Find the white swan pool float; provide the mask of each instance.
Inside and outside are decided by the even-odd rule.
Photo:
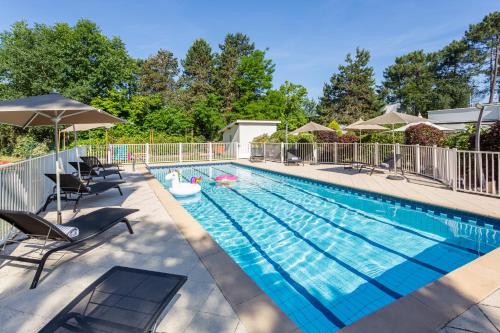
[[[164,179],[171,181],[171,185],[168,189],[170,193],[177,197],[184,197],[191,196],[200,192],[202,187],[198,184],[179,182],[179,173],[174,171],[166,175]]]

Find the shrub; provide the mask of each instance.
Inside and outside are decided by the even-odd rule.
[[[417,124],[406,129],[405,134],[405,143],[411,145],[417,144],[426,146],[430,146],[434,145],[441,146],[444,141],[445,137],[443,132],[431,126],[424,124]]]
[[[355,135],[349,134],[345,134],[347,135],[343,135],[338,138],[338,142],[343,143],[352,143],[359,142],[359,137]]]
[[[310,133],[301,133],[297,135],[292,135],[289,131],[288,136],[288,142],[291,143],[296,143],[294,142],[303,143],[310,143],[314,142],[314,136]],[[271,143],[278,143],[285,142],[285,131],[283,130],[278,130],[270,136],[269,141]]]
[[[379,133],[371,133],[364,135],[363,134],[362,141],[364,143],[374,143],[387,144],[398,143],[403,144],[405,141],[405,137],[404,132],[394,132],[394,137],[393,139],[393,134],[390,132],[383,132]]]
[[[341,126],[335,121],[337,120],[333,120],[328,124],[327,128],[328,127],[336,131],[336,134],[340,136],[341,134],[342,136],[342,131]]]
[[[451,134],[447,136],[444,142],[444,145],[450,148],[455,148],[463,150],[469,150],[474,147],[474,143],[475,125],[467,125],[465,131],[459,131],[461,132]]]
[[[329,143],[338,142],[338,136],[337,132],[332,132],[320,131],[315,134],[316,142],[321,143]]]
[[[267,134],[263,134],[258,136],[254,138],[253,138],[252,142],[255,143],[262,143],[269,142],[270,136]]]
[[[26,136],[19,136],[16,141],[16,144],[13,151],[13,156],[21,158],[27,158],[42,155],[48,153],[49,150],[46,142],[39,142],[33,137],[28,135]]]
[[[481,135],[481,150],[486,151],[500,151],[500,120],[494,123],[490,128],[485,131],[485,133]]]

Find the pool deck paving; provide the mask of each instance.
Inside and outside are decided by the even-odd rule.
[[[28,289],[34,274],[33,265],[17,262],[8,262],[0,263],[0,332],[37,332],[67,304],[89,285],[113,266],[123,266],[186,275],[188,279],[166,310],[166,315],[157,328],[157,332],[214,332],[241,333],[248,332],[235,312],[197,255],[179,231],[141,172],[124,174],[127,182],[123,187],[124,196],[119,196],[117,191],[113,189],[101,195],[82,199],[80,215],[103,206],[118,206],[141,209],[129,217],[134,231],[133,236],[127,232],[125,225],[119,225],[109,230],[88,245],[54,256],[47,264],[38,287],[33,290]],[[73,216],[72,203],[64,204],[63,220],[67,221]],[[50,211],[45,218],[55,221],[55,213]],[[18,254],[31,249],[19,247],[14,250]]]
[[[34,273],[33,265],[16,262],[0,262],[0,332],[36,332],[87,286],[110,268],[117,265],[187,275],[188,280],[167,308],[156,332],[297,332],[297,328],[272,301],[234,262],[212,239],[208,234],[166,190],[143,167],[134,172],[127,171],[123,198],[114,189],[101,195],[82,200],[80,215],[104,206],[117,206],[141,209],[129,217],[135,233],[131,236],[124,225],[114,227],[89,244],[57,256],[47,264],[38,287],[33,290],[28,289]],[[497,249],[346,327],[341,332],[500,332],[500,249]],[[438,183],[424,178],[411,176],[408,181],[391,181],[381,174],[370,176],[365,172],[359,173],[341,166],[325,165],[285,166],[275,162],[252,163],[239,159],[241,164],[404,198],[500,218],[500,199],[451,191]],[[74,215],[71,203],[64,206],[63,220],[67,221]],[[32,249],[17,246],[14,251],[18,253]],[[45,217],[50,220],[56,219],[52,210]]]

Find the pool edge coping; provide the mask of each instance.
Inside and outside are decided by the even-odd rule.
[[[212,238],[197,220],[188,213],[185,209],[162,185],[147,168],[140,168],[139,172],[143,173],[146,181],[173,220],[176,226],[191,247],[214,280],[224,296],[228,301],[239,318],[249,333],[257,332],[261,333],[274,332],[301,332],[296,325],[273,301]]]

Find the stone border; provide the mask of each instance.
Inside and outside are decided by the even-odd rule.
[[[449,273],[437,280],[405,296],[362,318],[349,326],[344,328],[339,332],[346,333],[401,332],[410,333],[433,332],[438,331],[455,318],[472,306],[488,296],[500,287],[500,248],[499,248]]]
[[[142,168],[138,172],[142,172],[147,182],[174,221],[179,230],[183,235],[213,278],[220,289],[249,333],[292,332],[300,332],[298,328],[288,317],[272,300],[232,259],[211,237],[207,231],[190,215],[149,171]]]

